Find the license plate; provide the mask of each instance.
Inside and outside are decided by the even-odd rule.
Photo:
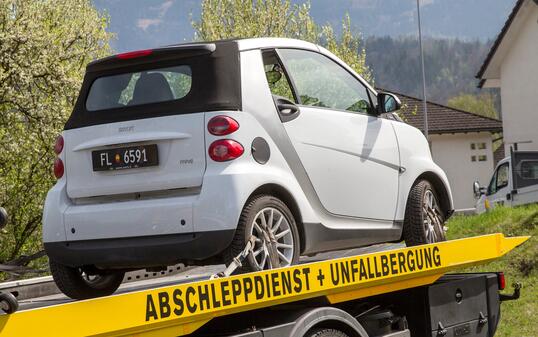
[[[92,151],[92,162],[94,171],[101,171],[118,170],[138,168],[158,165],[158,151],[156,143],[149,145],[144,145],[111,149],[104,150]]]

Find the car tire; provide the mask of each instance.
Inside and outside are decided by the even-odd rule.
[[[238,272],[247,272],[264,270],[273,268],[271,261],[271,257],[272,247],[276,248],[278,253],[272,253],[272,256],[278,256],[280,266],[287,266],[297,264],[300,253],[300,241],[296,223],[293,215],[285,203],[275,197],[268,195],[261,195],[253,198],[249,201],[242,211],[234,237],[230,246],[224,253],[224,260],[227,266],[233,261],[235,257],[241,253],[252,235],[256,236],[256,240],[251,254],[247,256]],[[263,218],[268,226],[271,225],[271,231],[263,231]],[[270,247],[270,242],[276,243]]]
[[[339,330],[327,328],[322,328],[318,329],[315,329],[311,331],[310,331],[304,336],[307,337],[349,337],[347,334]]]
[[[441,209],[438,195],[431,183],[426,180],[419,180],[413,186],[409,194],[407,203],[403,228],[403,238],[407,246],[413,246],[438,242],[446,240],[444,228],[444,216]]]
[[[109,272],[100,274],[88,275],[79,268],[75,268],[63,265],[51,260],[50,259],[49,263],[52,276],[58,288],[67,296],[73,299],[80,300],[105,296],[113,294],[119,287],[122,282],[124,276],[124,272]]]
[[[0,309],[6,313],[6,314],[10,314],[15,312],[18,310],[19,306],[18,302],[14,294],[8,292],[4,293],[0,292]]]

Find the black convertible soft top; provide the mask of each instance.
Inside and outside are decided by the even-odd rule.
[[[66,130],[94,125],[171,115],[220,110],[241,110],[240,68],[238,46],[234,40],[213,42],[184,44],[170,46],[149,50],[144,50],[115,55],[91,62],[87,67],[83,83],[79,95],[72,113],[65,125]],[[180,99],[162,102],[131,106],[122,106],[104,110],[88,111],[86,107],[86,100],[91,87],[95,80],[102,77],[168,67],[178,66],[183,65],[190,67],[192,74],[192,83],[190,92]]]

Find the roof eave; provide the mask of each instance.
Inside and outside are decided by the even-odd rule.
[[[432,134],[439,134],[437,135],[446,134],[467,133],[487,132],[494,133],[498,133],[503,131],[502,127],[500,128],[479,128],[461,129],[457,129],[437,130],[430,130],[429,133]]]
[[[501,82],[499,78],[486,78],[481,80],[478,86],[478,88],[500,88],[501,86]]]
[[[480,80],[484,80],[484,75],[490,65],[492,60],[500,46],[505,36],[517,15],[519,11],[522,6],[527,0],[518,0],[503,27],[501,31],[498,35],[489,52],[484,62],[475,77]],[[478,85],[481,87],[482,82]]]

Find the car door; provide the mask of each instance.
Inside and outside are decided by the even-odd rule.
[[[510,170],[509,163],[507,162],[500,165],[496,170],[488,187],[487,196],[487,202],[486,207],[491,209],[497,206],[503,206],[507,201],[507,195],[510,191],[509,190],[509,178]]]
[[[390,121],[370,114],[374,109],[372,102],[374,95],[361,81],[334,60],[320,53],[297,49],[277,49],[278,57],[293,89],[293,98],[299,109],[291,118],[281,117],[287,132],[296,150],[320,201],[326,210],[337,215],[387,220],[394,220],[398,194],[399,155],[396,137]],[[289,90],[280,90],[290,98]]]

